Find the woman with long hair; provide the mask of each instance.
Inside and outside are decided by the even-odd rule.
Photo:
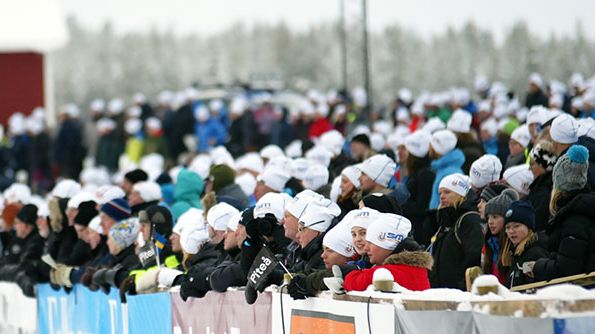
[[[588,178],[589,154],[588,149],[581,145],[574,145],[562,156],[558,160],[553,170],[553,190],[550,202],[550,212],[552,216],[547,231],[549,237],[548,244],[549,258],[538,259],[535,263],[529,264],[537,281],[544,280],[590,272],[595,269],[595,209],[594,211],[595,196],[587,182]]]
[[[434,260],[434,266],[430,274],[430,280],[432,288],[453,288],[466,290],[465,269],[472,267],[479,266],[481,261],[481,252],[483,245],[483,236],[479,214],[475,210],[477,206],[464,199],[470,189],[470,185],[467,176],[460,174],[453,174],[444,178],[439,184],[440,200],[439,208],[430,212],[426,225],[430,230],[437,226],[437,231],[431,239],[430,251]]]

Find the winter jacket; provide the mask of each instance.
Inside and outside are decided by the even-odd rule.
[[[211,148],[225,143],[227,136],[227,132],[225,126],[216,119],[212,117],[205,122],[197,122],[195,126],[195,133],[197,137],[198,141],[198,152],[207,152]]]
[[[426,224],[438,226],[438,230],[430,247],[434,262],[434,266],[430,274],[430,281],[433,288],[453,288],[466,290],[465,277],[465,270],[470,267],[479,266],[481,261],[481,253],[484,241],[479,214],[472,212],[477,209],[468,201],[464,201],[458,208],[450,207],[433,211],[426,222]],[[454,227],[463,214],[467,214],[461,221],[458,228]]]
[[[26,134],[12,136],[10,140],[10,150],[14,165],[13,166],[14,171],[23,170],[28,171],[30,167],[29,152],[31,148],[31,138]]]
[[[309,139],[312,140],[319,137],[324,133],[333,129],[333,125],[329,122],[327,118],[321,117],[310,124],[308,132]]]
[[[43,250],[43,240],[38,234],[35,228],[28,236],[23,239],[16,237],[16,235],[12,235],[9,242],[4,247],[2,256],[0,259],[0,280],[14,281],[15,277],[18,272],[24,272],[29,276],[36,280],[36,268],[40,263]]]
[[[140,137],[134,136],[127,139],[125,146],[125,153],[129,160],[134,163],[139,164],[143,154],[143,146],[144,140]]]
[[[373,282],[373,276],[375,271],[381,268],[389,269],[394,278],[394,282],[407,289],[414,291],[422,291],[430,288],[430,283],[428,277],[428,272],[432,267],[432,256],[428,253],[424,251],[418,251],[414,252],[403,252],[389,256],[385,261],[383,265],[373,267],[369,269],[351,271],[346,277],[343,284],[345,289],[349,291],[365,291]]]
[[[423,243],[423,225],[426,215],[426,211],[432,195],[432,187],[435,176],[435,173],[430,169],[429,162],[417,170],[413,171],[407,179],[406,184],[407,189],[410,195],[409,199],[402,206],[404,216],[409,218],[412,224],[412,231],[414,239],[419,243]]]
[[[197,174],[187,169],[182,169],[178,175],[178,176],[174,193],[174,203],[171,208],[171,210],[175,221],[186,211],[191,208],[202,208],[200,201],[200,197],[204,188],[204,183],[201,177]]]
[[[314,270],[324,269],[324,263],[321,257],[323,249],[322,242],[324,234],[320,234],[304,247],[301,250],[298,260],[293,267],[289,268],[290,272],[295,273],[303,273],[308,274]]]
[[[550,199],[553,186],[552,176],[552,172],[547,172],[539,176],[533,181],[529,188],[529,193],[526,199],[532,204],[535,209],[535,232],[545,231],[550,217],[549,208]]]
[[[525,262],[535,261],[548,256],[548,253],[546,249],[546,244],[537,236],[536,240],[527,243],[522,254],[517,255],[513,255],[512,259],[511,268],[506,286],[511,287],[527,284],[534,283],[536,280],[524,274],[522,267]],[[511,252],[514,254],[515,248],[511,246]]]
[[[209,270],[217,265],[217,262],[221,255],[222,250],[222,246],[212,244],[208,243],[196,254],[189,258],[186,264],[188,269],[187,273],[179,276],[174,280],[174,285],[181,285],[180,292],[181,297],[185,300],[189,297],[195,297],[200,298],[204,296],[211,288],[207,278],[209,275],[205,275],[205,271]]]
[[[225,196],[230,197],[237,200],[238,204],[240,205],[242,210],[250,206],[249,199],[243,191],[238,184],[232,183],[218,190],[216,193],[217,196]]]
[[[163,159],[169,159],[169,149],[166,142],[165,138],[161,135],[157,136],[147,136],[145,137],[142,149],[142,155],[144,156],[150,154],[155,153],[159,154],[165,158]]]
[[[488,154],[490,154],[498,156],[498,144],[497,139],[498,138],[494,137],[489,139],[482,142],[484,151]]]
[[[529,109],[534,106],[536,106],[540,105],[546,107],[547,107],[549,103],[547,96],[545,95],[541,89],[539,89],[534,93],[528,93],[526,97],[525,107]]]
[[[549,237],[547,250],[549,251],[549,256],[536,261],[533,271],[536,281],[546,280],[583,273],[588,273],[595,270],[595,213],[593,209],[595,201],[595,193],[584,190],[572,193],[566,198],[559,202],[559,208],[556,214],[552,219],[546,231]]]
[[[509,168],[515,166],[523,164],[526,162],[526,157],[525,153],[521,153],[513,156],[509,156],[507,159],[503,169],[504,171]]]
[[[108,283],[112,284],[113,287],[119,288],[122,283],[128,276],[130,268],[134,268],[138,267],[140,261],[139,261],[138,257],[135,252],[135,245],[133,244],[126,248],[116,255],[112,255],[109,267],[108,272],[105,276],[112,277]]]
[[[229,129],[229,139],[226,145],[229,152],[235,157],[237,157],[245,153],[251,148],[255,147],[254,138],[256,126],[253,118],[251,112],[246,112],[232,122]]]
[[[102,235],[102,240],[94,250],[92,250],[89,261],[82,266],[73,268],[70,274],[70,279],[73,284],[80,283],[81,278],[86,271],[90,268],[96,268],[108,265],[111,258],[106,242],[106,238]]]
[[[215,267],[210,274],[209,279],[209,283],[212,290],[219,292],[225,292],[228,287],[232,287],[245,286],[247,283],[247,277],[243,272],[239,263],[240,255],[239,249],[233,254],[228,254],[226,259]]]
[[[119,137],[117,133],[114,131],[110,133],[102,135],[99,139],[97,146],[96,153],[96,164],[99,166],[104,166],[110,170],[110,171],[114,171],[118,169],[118,161],[119,157],[124,150],[124,144]]]
[[[193,113],[192,103],[190,102],[180,107],[178,111],[173,113],[171,117],[171,131],[168,135],[170,147],[170,152],[173,161],[177,161],[179,155],[186,150],[183,138],[187,135],[195,133],[195,121]]]
[[[501,245],[501,240],[506,237],[505,235],[501,236],[497,235],[492,235],[490,231],[487,230],[485,239],[485,249],[483,265],[483,274],[490,274],[496,276],[501,284],[506,284],[508,279],[509,267],[504,267],[501,262],[500,251],[504,245]],[[486,260],[491,256],[491,261]]]
[[[77,180],[82,166],[82,161],[86,153],[82,143],[83,143],[83,139],[81,131],[81,125],[78,120],[68,119],[62,123],[53,145],[53,162],[59,166],[63,175]]]
[[[465,161],[465,157],[463,153],[460,149],[454,149],[438,159],[431,162],[431,169],[436,173],[432,188],[432,194],[429,205],[430,210],[438,208],[440,200],[439,199],[439,184],[443,178],[454,173],[462,173],[462,167]]]

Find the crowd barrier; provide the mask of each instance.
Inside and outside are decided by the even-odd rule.
[[[61,289],[57,291],[46,284],[38,285],[38,299],[25,297],[16,284],[0,282],[0,333],[39,333],[43,334],[92,333],[164,333],[185,334],[204,333],[213,334],[322,333],[494,333],[542,333],[546,334],[579,333],[595,333],[595,312],[574,314],[562,313],[556,317],[539,317],[501,316],[472,311],[454,311],[435,309],[437,302],[427,302],[425,311],[420,308],[425,302],[394,303],[387,299],[367,297],[334,299],[327,294],[322,297],[294,301],[286,294],[281,294],[276,291],[261,293],[254,305],[245,304],[243,291],[229,291],[225,293],[209,292],[204,298],[198,299],[191,298],[184,302],[176,290],[146,295],[129,296],[127,304],[122,304],[115,288],[108,295],[100,291],[92,292],[82,286],[76,286],[68,293]],[[453,304],[448,302],[441,302],[437,304]]]

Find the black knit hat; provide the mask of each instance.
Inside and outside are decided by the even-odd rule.
[[[153,205],[144,210],[139,212],[139,222],[142,224],[151,224],[155,226],[155,230],[160,234],[168,238],[171,234],[173,229],[173,220],[172,215],[169,209],[163,206],[159,205]]]
[[[371,146],[370,140],[368,136],[364,134],[358,134],[352,138],[351,142],[358,142],[363,144],[369,147]]]
[[[96,208],[96,203],[93,201],[86,201],[81,203],[80,203],[78,208],[78,212],[74,219],[74,224],[85,226],[88,226],[89,222],[100,213],[98,211]]]
[[[493,214],[497,215],[504,216],[510,206],[512,202],[518,200],[518,194],[512,189],[505,189],[501,194],[491,199],[486,203],[485,208],[485,215]]]
[[[32,204],[28,204],[24,206],[23,206],[19,212],[17,213],[16,218],[20,220],[22,222],[29,225],[36,226],[37,214],[37,210],[38,210],[36,206]]]
[[[530,201],[524,200],[512,202],[510,207],[505,214],[505,225],[512,222],[524,224],[531,230],[535,230],[535,210]]]
[[[131,183],[134,184],[141,181],[145,181],[148,180],[148,174],[144,171],[140,169],[135,169],[125,174],[124,177],[127,180]]]
[[[480,195],[480,199],[483,199],[486,203],[493,198],[501,194],[507,187],[503,185],[497,184],[493,185],[491,185],[484,188]]]
[[[401,208],[396,199],[391,196],[379,193],[373,193],[368,195],[362,199],[365,207],[371,208],[383,213],[391,213],[401,215],[402,213]]]

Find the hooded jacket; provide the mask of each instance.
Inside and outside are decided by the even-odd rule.
[[[462,173],[462,167],[465,161],[465,157],[463,153],[460,149],[454,149],[438,159],[431,162],[431,168],[436,173],[432,188],[432,194],[429,205],[429,209],[436,209],[439,205],[439,185],[442,179],[447,176],[456,173]]]
[[[191,208],[196,208],[201,209],[200,197],[204,188],[204,183],[202,179],[198,174],[187,169],[182,169],[178,175],[178,176],[174,193],[174,203],[171,209],[175,221],[186,211]]]
[[[559,208],[556,214],[552,219],[546,231],[549,237],[547,250],[549,251],[549,256],[536,261],[533,271],[536,281],[546,280],[583,273],[587,273],[595,270],[595,211],[593,207],[595,200],[595,192],[583,190],[571,194],[560,202]]]
[[[389,269],[394,278],[394,282],[409,290],[416,291],[422,291],[430,288],[430,283],[428,277],[428,270],[432,269],[433,260],[431,255],[424,251],[406,251],[391,255],[384,261],[383,265],[373,267],[369,269],[351,271],[345,278],[344,288],[349,291],[365,291],[367,287],[373,283],[373,276],[375,271],[381,268]]]
[[[466,290],[465,277],[465,270],[470,267],[479,266],[481,261],[481,253],[484,242],[484,238],[481,225],[481,219],[477,213],[469,213],[462,219],[458,229],[454,227],[461,216],[467,212],[471,212],[477,210],[470,201],[464,201],[458,208],[450,207],[433,211],[426,222],[428,224],[436,224],[438,228],[434,241],[431,245],[431,253],[434,259],[434,265],[433,269],[430,273],[430,281],[433,288],[453,288]]]

